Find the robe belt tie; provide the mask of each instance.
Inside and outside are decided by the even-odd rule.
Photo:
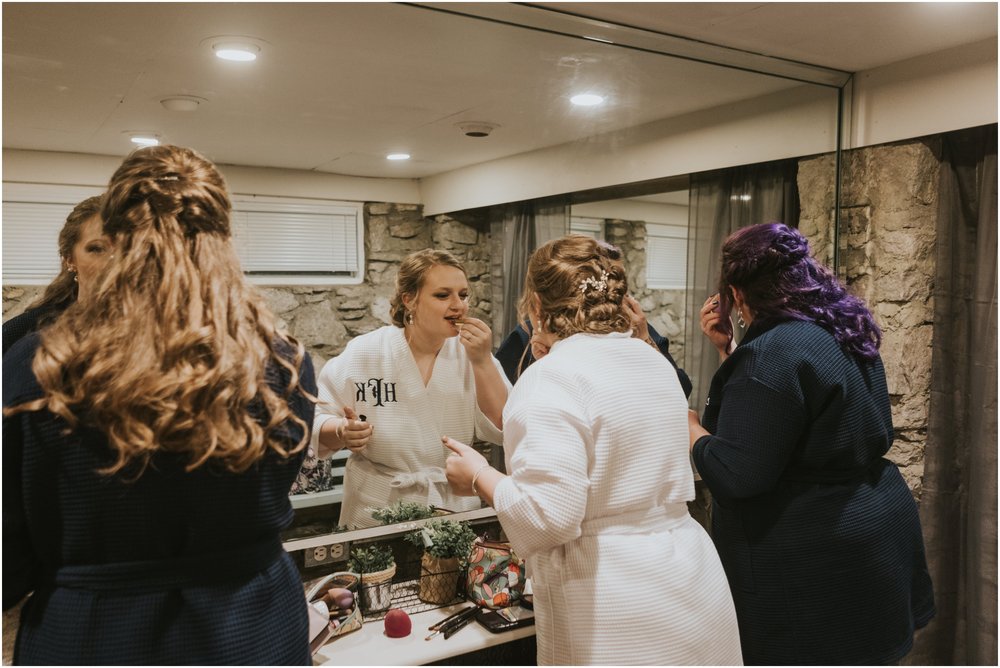
[[[59,587],[97,591],[128,591],[134,593],[144,593],[204,585],[213,585],[247,579],[271,566],[284,552],[279,536],[274,536],[253,544],[240,546],[221,551],[165,559],[97,564],[66,565],[57,569],[52,576],[52,583]]]
[[[422,470],[407,472],[401,472],[394,475],[390,481],[389,485],[393,488],[400,488],[417,487],[431,489],[434,485],[448,482],[444,469],[440,467],[430,467]]]
[[[676,503],[663,505],[641,510],[587,520],[581,524],[582,536],[647,533],[672,530],[680,527],[691,520],[686,503]]]

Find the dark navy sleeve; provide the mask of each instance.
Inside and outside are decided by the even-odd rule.
[[[648,332],[651,339],[658,349],[676,370],[681,385],[684,391],[685,397],[690,397],[693,387],[689,377],[684,370],[679,367],[669,352],[669,342],[667,338],[660,335],[652,326],[647,323]]]
[[[747,372],[748,363],[744,359],[744,364],[736,368],[723,389],[724,400],[719,411],[714,434],[701,437],[693,446],[692,456],[699,473],[713,495],[721,501],[753,497],[772,490],[786,469],[796,448],[801,442],[806,425],[806,410],[791,394],[763,383]]]
[[[33,550],[26,519],[22,486],[24,450],[23,421],[24,414],[3,417],[2,464],[3,489],[2,494],[3,543],[2,548],[3,571],[2,592],[2,606],[5,611],[14,606],[35,588],[39,560]],[[19,341],[3,359],[3,408],[7,408],[38,397],[37,384],[31,371],[31,364],[37,344],[37,335],[31,335]]]
[[[515,384],[519,376],[518,369],[523,357],[524,361],[522,371],[528,367],[534,360],[529,347],[530,335],[519,324],[513,331],[509,333],[500,345],[495,354],[511,384]]]

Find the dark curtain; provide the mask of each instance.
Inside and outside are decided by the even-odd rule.
[[[936,618],[919,634],[907,664],[997,665],[997,239],[997,125],[943,134],[939,192],[931,388],[923,488],[920,507],[937,609]]]
[[[517,324],[516,306],[523,289],[528,260],[534,249],[550,240],[567,234],[569,229],[570,207],[565,201],[522,202],[503,206],[491,211],[491,235],[501,240],[503,251],[501,316],[499,320],[501,328],[501,338],[513,330]]]
[[[690,185],[688,264],[686,310],[688,314],[685,368],[695,385],[690,398],[693,406],[700,407],[706,398],[710,381],[719,363],[718,354],[702,333],[697,315],[706,298],[717,291],[721,244],[728,235],[739,228],[752,224],[776,221],[797,227],[799,218],[798,193],[796,181],[798,162],[793,159],[705,172],[692,175]]]

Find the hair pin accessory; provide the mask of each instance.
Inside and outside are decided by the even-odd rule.
[[[600,279],[589,277],[583,280],[579,285],[579,289],[581,293],[586,293],[588,289],[592,289],[602,293],[606,291],[607,285],[608,274],[606,271],[602,270]]]

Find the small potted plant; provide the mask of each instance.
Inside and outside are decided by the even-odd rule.
[[[383,524],[383,525],[424,519],[432,517],[436,514],[435,509],[431,506],[414,502],[404,501],[400,501],[384,508],[378,508],[372,509],[372,517]]]
[[[456,598],[458,590],[458,580],[476,536],[467,523],[448,520],[431,520],[420,530],[407,535],[407,540],[416,546],[425,548],[422,557],[418,596],[424,602],[439,604],[449,603]]]
[[[387,545],[372,544],[366,547],[359,547],[352,549],[348,562],[351,570],[361,575],[360,595],[361,608],[366,612],[380,611],[390,608],[392,597],[392,579],[396,571],[396,565],[391,548]]]

